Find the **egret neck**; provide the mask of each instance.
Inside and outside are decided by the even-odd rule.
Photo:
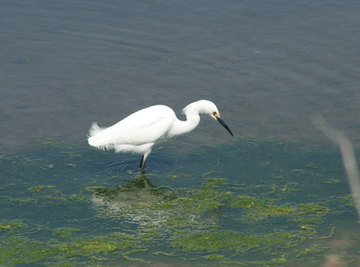
[[[170,129],[169,134],[170,137],[187,133],[191,131],[198,126],[198,125],[200,121],[200,116],[198,112],[192,110],[188,110],[186,113],[186,121],[183,121],[176,118],[174,123]]]

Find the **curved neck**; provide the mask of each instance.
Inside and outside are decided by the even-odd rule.
[[[196,112],[186,112],[186,121],[183,121],[176,118],[176,120],[174,124],[171,128],[169,132],[170,137],[171,136],[180,135],[191,131],[195,128],[196,128],[200,121],[200,117],[198,113]]]

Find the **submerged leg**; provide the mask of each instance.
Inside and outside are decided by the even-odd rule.
[[[147,158],[150,153],[151,152],[146,152],[142,157],[141,159],[140,166],[142,172],[144,173],[144,172],[146,161]]]
[[[139,167],[140,167],[142,170],[145,164],[144,163],[144,155],[142,155]]]

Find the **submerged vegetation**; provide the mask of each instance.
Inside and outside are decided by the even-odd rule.
[[[360,234],[351,200],[336,153],[317,147],[304,149],[296,146],[267,142],[239,140],[226,147],[214,148],[208,153],[193,156],[204,162],[216,162],[217,166],[205,165],[200,168],[193,163],[192,159],[177,159],[178,169],[144,176],[106,166],[113,156],[104,152],[98,165],[99,153],[84,147],[62,147],[48,142],[41,148],[16,154],[0,154],[1,179],[0,186],[1,200],[0,209],[2,216],[0,223],[0,266],[14,266],[24,264],[41,264],[47,266],[93,266],[130,264],[134,266],[150,263],[171,263],[196,265],[249,266],[299,266],[306,261],[306,266],[318,266],[326,254],[337,254],[350,264],[358,263],[358,257]],[[164,185],[159,188],[151,183]]]

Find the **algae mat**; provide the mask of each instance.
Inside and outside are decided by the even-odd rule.
[[[319,266],[326,255],[335,254],[351,266],[359,265],[360,235],[354,209],[339,155],[336,150],[315,146],[304,147],[298,144],[286,144],[270,141],[247,139],[239,139],[232,143],[214,148],[203,148],[200,152],[182,153],[174,148],[159,149],[149,162],[149,171],[146,176],[135,172],[132,168],[137,166],[137,162],[113,162],[120,157],[111,153],[94,151],[82,145],[68,146],[47,142],[33,149],[0,155],[0,189],[1,195],[0,214],[0,266],[34,265],[40,266],[212,266]]]

